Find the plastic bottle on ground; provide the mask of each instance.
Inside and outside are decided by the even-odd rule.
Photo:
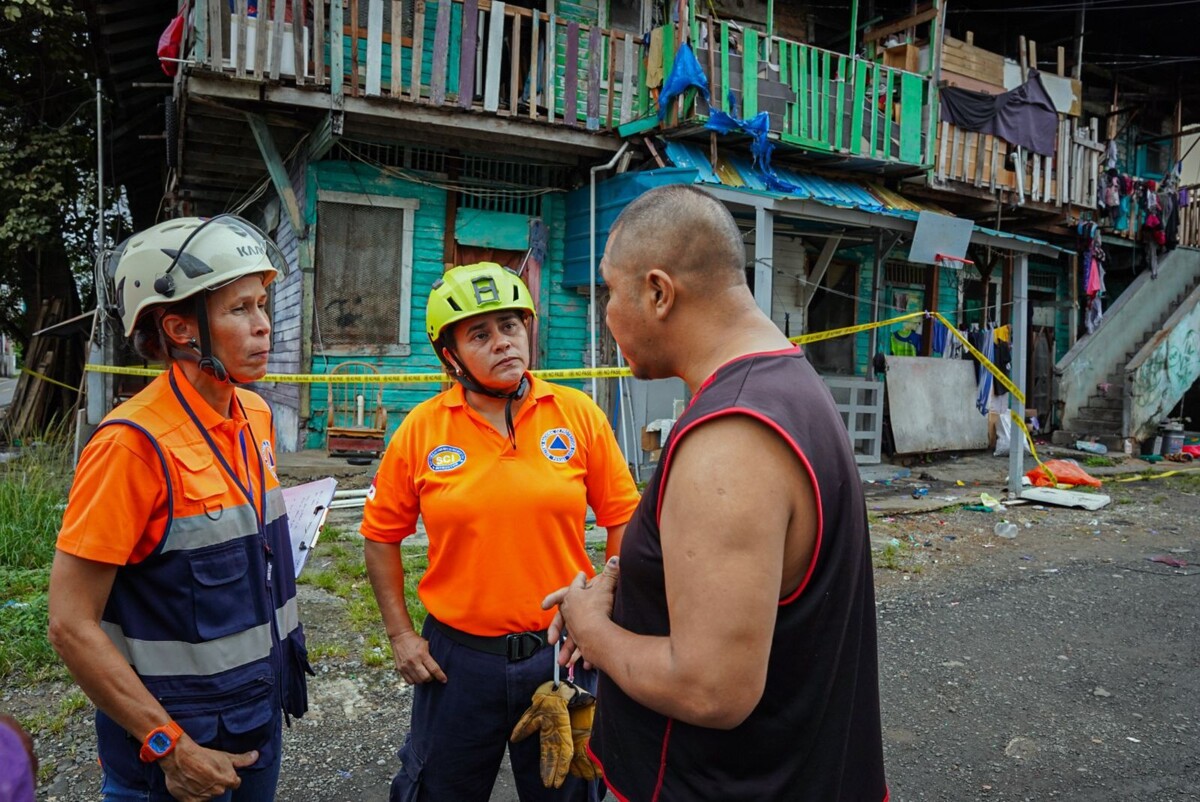
[[[1017,536],[1018,528],[1016,524],[1006,521],[1001,521],[994,526],[994,533],[996,536],[1008,539],[1012,539]]]

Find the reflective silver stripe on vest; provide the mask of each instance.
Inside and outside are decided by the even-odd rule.
[[[190,550],[219,544],[259,533],[257,517],[253,508],[248,503],[233,507],[228,507],[213,513],[216,517],[204,513],[197,515],[173,518],[162,552]]]
[[[269,524],[286,514],[286,507],[282,491],[278,487],[267,491],[265,524]]]
[[[147,676],[172,675],[211,675],[268,657],[273,641],[267,624],[213,641],[196,644],[179,641],[152,641],[127,638],[119,624],[101,620],[101,627],[127,662],[133,665],[139,674]],[[299,626],[297,602],[294,597],[274,612],[279,639],[285,638]]]
[[[101,620],[101,627],[125,659],[143,676],[209,676],[267,658],[271,650],[273,640],[269,623],[211,641],[196,644],[180,641],[155,641],[127,638],[119,624]]]
[[[298,612],[296,599],[293,597],[280,608],[276,609],[276,621],[278,636],[282,639],[286,638],[289,634],[299,626]]]

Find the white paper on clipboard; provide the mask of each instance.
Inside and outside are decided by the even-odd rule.
[[[300,575],[308,556],[316,545],[337,485],[337,480],[333,478],[327,478],[283,489],[283,496],[288,518],[296,578]]]

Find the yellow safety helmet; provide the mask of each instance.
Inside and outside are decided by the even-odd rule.
[[[476,264],[457,266],[445,272],[442,278],[435,282],[428,298],[426,312],[426,328],[430,341],[436,344],[449,326],[471,317],[500,310],[521,310],[536,316],[533,300],[528,287],[515,271],[492,262],[481,262]]]

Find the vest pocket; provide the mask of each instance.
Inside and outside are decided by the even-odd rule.
[[[246,581],[249,564],[245,542],[237,541],[206,550],[192,552],[189,556],[189,564],[194,581],[193,590],[194,615],[198,635],[205,640],[211,640],[244,631],[256,625],[252,595]]]
[[[181,449],[175,452],[178,464],[181,488],[186,499],[195,502],[211,499],[226,492],[227,484],[220,470],[215,468],[215,462],[212,453],[208,451]]]

